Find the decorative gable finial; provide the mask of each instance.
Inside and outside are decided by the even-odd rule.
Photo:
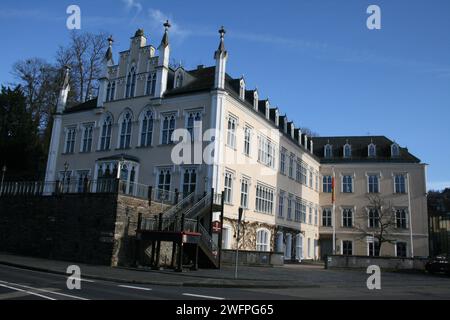
[[[161,46],[166,47],[170,44],[169,43],[168,30],[170,29],[171,25],[169,21],[170,20],[166,20],[166,21],[163,25],[165,29],[163,37],[161,41]]]

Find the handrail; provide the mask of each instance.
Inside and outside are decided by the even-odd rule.
[[[169,218],[173,216],[176,213],[183,208],[185,204],[191,202],[195,195],[195,193],[193,192],[179,202],[164,213],[165,217],[165,218]]]
[[[185,212],[185,216],[192,219],[196,218],[201,211],[199,211],[195,212],[195,210],[203,209],[205,207],[211,204],[211,194],[209,193],[202,198],[193,206],[190,208]],[[191,213],[194,212],[194,214]]]
[[[198,224],[198,231],[201,235],[200,239],[207,247],[211,253],[215,260],[217,260],[218,259],[219,249],[218,247],[212,238],[203,226],[204,225]]]

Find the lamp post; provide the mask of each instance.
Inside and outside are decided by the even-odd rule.
[[[241,206],[239,209],[238,215],[237,234],[237,239],[235,264],[235,279],[239,278],[238,277],[238,259],[239,249],[240,231],[240,224],[242,219],[243,209]]]
[[[2,170],[1,188],[0,191],[3,192],[4,177],[7,170],[7,169],[6,165],[3,165]]]

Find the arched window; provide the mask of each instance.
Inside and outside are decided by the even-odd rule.
[[[132,67],[129,73],[128,73],[126,85],[126,98],[134,97],[135,88],[136,82],[136,74],[135,67]]]
[[[256,251],[261,251],[266,252],[270,251],[270,232],[266,229],[258,229],[256,235]]]
[[[399,147],[396,143],[392,144],[391,149],[391,157],[394,158],[399,157],[399,151],[400,153]]]
[[[146,110],[144,114],[141,124],[141,135],[140,146],[143,147],[151,146],[152,144],[153,128],[153,121],[154,119],[153,114],[150,110]]]
[[[109,115],[107,115],[104,120],[101,127],[100,149],[101,150],[109,150],[111,145],[112,122],[112,117]]]
[[[150,72],[147,78],[146,91],[146,95],[154,96],[155,95],[156,81],[156,73],[152,72],[151,74]]]
[[[172,136],[173,131],[174,133],[175,127],[175,115],[167,115],[163,117],[162,122],[162,144],[171,144],[173,143]]]
[[[376,157],[376,147],[372,142],[368,147],[368,157]]]
[[[324,150],[324,154],[325,158],[332,158],[332,146],[330,144],[326,144],[328,145],[325,145]]]
[[[344,158],[350,158],[352,155],[351,145],[348,144],[348,142],[345,146],[344,144],[344,148],[343,152]]]
[[[202,119],[201,112],[191,112],[187,115],[186,128],[190,134],[191,140],[191,141],[195,141],[199,139],[201,136],[201,131],[200,133],[201,127],[201,123]]]
[[[126,112],[123,116],[121,120],[120,127],[120,135],[119,148],[121,149],[130,148],[131,136],[132,122],[131,124],[132,116],[130,112]]]
[[[196,186],[197,177],[197,173],[195,168],[189,168],[191,169],[186,169],[184,170],[183,181],[183,196],[187,196],[192,193],[195,192]]]
[[[166,200],[167,197],[168,199],[168,192],[170,191],[171,181],[171,171],[168,169],[161,169],[158,174],[158,190],[157,195],[158,193],[158,199],[162,200]]]

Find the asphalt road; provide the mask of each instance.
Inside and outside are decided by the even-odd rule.
[[[204,288],[194,288],[174,286],[162,286],[119,283],[105,281],[86,279],[82,280],[80,290],[69,290],[66,285],[67,277],[62,275],[27,270],[1,265],[0,268],[0,300],[97,300],[236,300],[255,299],[262,300],[292,299],[294,298],[277,293],[254,292],[242,289]]]
[[[81,280],[81,290],[69,290],[66,285],[67,277],[63,275],[33,271],[0,265],[0,300],[212,300],[216,301],[225,300],[248,300],[271,301],[275,300],[344,299],[348,300],[371,299],[412,299],[429,300],[450,299],[450,277],[442,275],[382,273],[382,290],[368,290],[366,284],[367,274],[361,271],[327,270],[305,267],[295,268],[295,276],[302,279],[305,283],[309,280],[310,287],[278,289],[205,288],[197,287],[163,286],[124,283],[86,279]]]

